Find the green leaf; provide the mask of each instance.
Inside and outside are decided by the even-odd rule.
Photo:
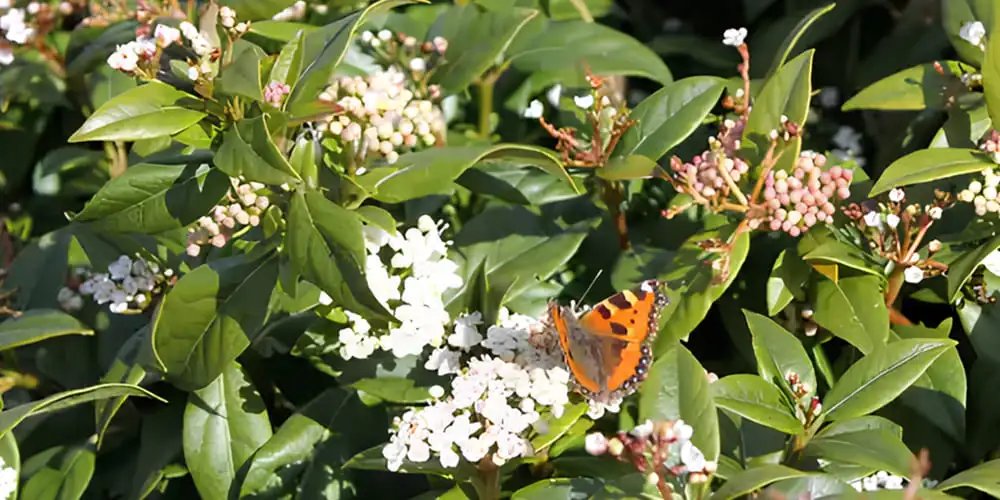
[[[330,296],[336,304],[360,314],[367,311],[376,316],[390,317],[389,313],[370,290],[363,273],[366,256],[361,222],[358,215],[331,202],[315,191],[297,191],[292,197],[287,221],[288,227],[285,238],[285,247],[295,272],[318,286]]]
[[[729,278],[720,283],[715,283],[718,272],[704,262],[717,258],[718,254],[711,254],[701,249],[698,243],[716,237],[727,240],[735,226],[728,225],[697,233],[686,240],[670,263],[670,268],[665,272],[657,274],[657,278],[668,284],[667,293],[670,301],[661,314],[660,329],[653,351],[657,356],[662,349],[670,346],[674,341],[686,337],[706,317],[713,303],[719,299],[736,278],[749,252],[750,238],[748,233],[742,233],[731,243],[732,247],[729,253]]]
[[[60,311],[52,310],[37,309],[25,311],[19,317],[7,319],[0,324],[0,350],[10,349],[38,342],[49,338],[66,335],[93,335],[94,331],[70,315]]]
[[[962,148],[971,149],[975,148],[978,142],[992,126],[992,121],[989,116],[984,100],[980,100],[978,104],[966,109],[959,107],[948,109],[948,119],[937,132],[927,147],[931,148]]]
[[[231,49],[233,56],[231,62],[222,66],[218,77],[215,81],[215,90],[221,93],[234,96],[243,96],[257,102],[263,101],[263,96],[261,88],[261,81],[260,62],[268,56],[261,48],[245,40],[240,39],[235,42]]]
[[[817,388],[817,383],[814,369],[805,349],[795,336],[770,319],[754,312],[743,310],[752,338],[752,345],[757,362],[758,372],[762,378],[789,391],[790,389],[786,374],[793,373],[797,375],[801,383],[809,387],[808,394],[814,394]]]
[[[791,435],[798,435],[804,432],[803,424],[794,415],[783,395],[776,387],[757,375],[737,374],[725,377],[709,385],[716,405],[757,423]]]
[[[764,83],[753,105],[754,112],[751,114],[743,133],[743,148],[747,153],[756,152],[752,157],[754,164],[762,160],[771,142],[769,137],[770,131],[782,128],[782,117],[801,126],[805,124],[812,90],[811,81],[812,66],[814,50],[809,49],[787,63]],[[781,158],[774,165],[775,170],[790,170],[799,156],[801,148],[801,138],[797,137],[785,144]]]
[[[505,296],[509,301],[538,284],[538,280],[545,280],[564,266],[575,253],[588,233],[585,226],[573,226],[563,229],[523,207],[492,207],[469,220],[455,237],[456,258],[460,263],[467,288],[471,286],[469,278],[478,266],[485,265],[488,283],[514,283]],[[461,296],[463,291],[457,291],[455,296]]]
[[[949,84],[954,88],[954,84],[964,72],[960,63],[953,61],[939,61],[945,72],[944,76],[938,73],[933,62],[923,64],[906,69],[884,78],[864,88],[860,92],[844,103],[841,109],[847,111],[860,109],[905,110],[943,109],[948,104],[948,96],[940,90]]]
[[[1000,497],[1000,460],[993,460],[981,464],[956,474],[938,485],[936,489],[942,491],[946,491],[960,487],[971,487],[995,498]]]
[[[707,460],[717,460],[720,450],[718,417],[706,371],[692,354],[675,340],[672,347],[662,354],[658,354],[647,379],[640,388],[639,411],[639,420],[671,420],[682,419],[694,428],[693,442],[703,453]]]
[[[190,394],[184,414],[183,448],[185,461],[196,487],[202,498],[225,498],[235,477],[236,471],[266,442],[272,437],[271,426],[263,400],[240,365],[232,361],[224,364],[222,373],[207,386]]]
[[[984,96],[989,115],[993,123],[1000,123],[1000,8],[993,8],[992,26],[989,33],[981,71]]]
[[[573,478],[558,478],[544,479],[522,488],[513,493],[510,500],[542,500],[558,498],[574,499],[579,498],[600,498],[599,493],[603,491],[605,487],[604,482],[593,478],[577,477]]]
[[[658,160],[697,129],[711,110],[716,105],[725,86],[725,80],[716,77],[699,76],[687,78],[668,84],[639,103],[629,114],[629,118],[638,122],[626,131],[615,150],[615,156],[619,158],[634,155],[642,155],[654,161]]]
[[[29,498],[33,500],[77,500],[82,498],[90,483],[94,473],[96,458],[94,447],[92,443],[80,446],[58,446],[42,452],[25,461],[22,471],[28,478],[21,491],[22,498]]]
[[[0,291],[7,292],[14,291],[13,301],[9,306],[17,310],[40,309],[56,309],[59,305],[57,298],[58,290],[65,285],[68,253],[73,234],[72,230],[66,227],[44,234],[34,242],[20,250],[9,267],[8,274],[0,286]]]
[[[315,102],[319,95],[328,85],[357,31],[369,15],[411,3],[411,0],[382,0],[368,6],[363,10],[340,19],[306,35],[303,41],[301,60],[305,63],[287,100],[286,109],[294,118],[315,114]]]
[[[777,314],[795,299],[804,300],[805,296],[804,285],[809,276],[810,268],[795,250],[782,250],[775,262],[767,282],[767,295],[766,295],[768,315],[773,316]]]
[[[816,284],[814,322],[858,348],[863,354],[868,354],[885,344],[888,338],[889,328],[889,317],[882,293],[880,280],[872,276],[858,276],[841,279],[837,282],[821,277]]]
[[[305,32],[305,27],[300,31],[298,27],[297,30],[282,48],[273,65],[270,72],[269,81],[275,81],[289,85],[290,87],[295,85],[303,63],[302,57]],[[251,32],[259,28],[259,23],[254,23],[251,27]]]
[[[865,356],[849,368],[824,398],[823,404],[826,418],[832,420],[842,420],[865,415],[879,409],[894,399],[919,378],[933,362],[956,342],[946,339],[903,339],[891,343]]]
[[[138,164],[129,168],[121,175],[113,179],[98,191],[73,220],[80,222],[92,222],[96,229],[108,232],[154,234],[185,227],[206,214],[219,202],[231,186],[228,176],[214,169],[202,169],[197,165],[172,165]]]
[[[293,5],[296,0],[219,0],[220,6],[227,6],[233,9],[237,13],[239,21],[254,21],[268,19],[280,12],[284,9]],[[251,26],[258,24],[254,22]]]
[[[540,205],[565,200],[579,196],[574,185],[534,168],[520,168],[524,166],[515,162],[500,161],[482,162],[467,170],[455,182],[475,193],[498,198],[509,203],[524,205]],[[576,182],[583,182],[582,177],[576,177]]]
[[[289,43],[293,42],[299,37],[303,36],[319,29],[321,27],[296,22],[268,20],[251,23],[249,32],[270,39]],[[296,70],[295,74],[297,77],[298,73]]]
[[[13,480],[15,486],[13,498],[18,498],[17,492],[20,488],[20,482],[18,479],[22,468],[21,466],[20,453],[17,441],[12,433],[9,433],[0,438],[0,457],[3,461],[4,467],[12,469],[15,473]]]
[[[200,121],[206,113],[182,106],[180,102],[188,100],[182,104],[192,105],[201,103],[193,96],[164,83],[155,80],[128,90],[109,100],[91,114],[80,128],[67,140],[71,143],[89,141],[132,141],[155,138],[176,133]]]
[[[143,388],[127,384],[100,384],[83,388],[58,393],[43,399],[19,405],[0,412],[0,437],[6,434],[27,417],[60,410],[88,402],[125,395],[150,397],[164,403],[166,401]]]
[[[947,296],[949,302],[953,302],[958,299],[962,288],[972,275],[976,269],[988,256],[998,249],[1000,249],[1000,234],[980,245],[970,249],[963,253],[956,259],[949,264],[947,276]]]
[[[239,255],[201,265],[183,276],[166,295],[157,310],[152,325],[152,342],[156,358],[165,371],[168,379],[183,389],[190,390],[200,389],[213,382],[250,344],[249,339],[262,325],[267,313],[267,305],[278,276],[278,260],[273,253],[256,259],[246,255]]]
[[[949,349],[930,365],[925,373],[901,397],[902,402],[923,416],[957,442],[964,442],[966,438],[966,397],[968,390],[966,371],[957,349]],[[953,322],[949,317],[934,329],[916,325],[897,325],[893,326],[894,334],[902,338],[948,338]]]
[[[622,181],[654,177],[658,166],[656,161],[642,155],[631,155],[624,157],[617,157],[613,158],[604,166],[596,169],[597,176],[603,179],[611,181]]]
[[[805,456],[818,457],[828,461],[859,465],[879,470],[884,470],[906,478],[910,470],[910,465],[913,455],[897,434],[883,429],[859,430],[861,431],[818,435],[808,443],[804,451]]]
[[[389,203],[397,203],[441,192],[452,187],[454,181],[468,169],[480,162],[489,159],[516,159],[530,165],[535,165],[543,169],[573,185],[573,181],[566,172],[556,154],[545,149],[532,146],[513,144],[499,144],[490,146],[474,146],[434,148],[418,152],[401,155],[388,175],[378,171],[389,167],[380,168],[359,177],[358,182],[373,192],[376,199]],[[381,176],[369,185],[367,177]]]
[[[800,477],[784,479],[773,484],[762,492],[762,496],[766,498],[773,495],[782,498],[807,498],[824,499],[836,494],[845,493],[857,494],[852,487],[842,480],[831,475],[821,474],[811,474]]]
[[[868,253],[851,244],[831,238],[801,255],[803,259],[813,265],[817,261],[836,264],[853,269],[884,279],[884,271],[872,258]]]
[[[460,477],[469,477],[475,474],[475,468],[463,460],[459,464],[457,468],[446,468],[442,467],[439,460],[431,460],[424,462],[412,462],[405,460],[397,472],[405,474],[420,474],[440,476],[445,478]],[[383,455],[382,451],[385,445],[378,445],[356,454],[342,466],[346,468],[363,470],[386,471],[386,460]]]
[[[584,403],[577,403],[577,404],[566,407],[562,416],[558,418],[547,421],[545,426],[546,432],[540,434],[531,440],[532,449],[536,450],[545,450],[575,427],[576,423],[588,412],[588,404]]]
[[[971,173],[976,173],[988,168],[995,166],[989,156],[977,150],[945,148],[935,148],[916,151],[896,160],[884,170],[872,188],[868,196],[872,197],[898,187],[924,183]]]
[[[759,490],[773,482],[785,479],[799,477],[807,474],[783,465],[771,464],[766,464],[745,470],[730,478],[711,496],[711,500],[729,500],[749,494],[754,491]]]
[[[515,8],[507,11],[482,11],[475,4],[452,7],[439,16],[430,30],[429,37],[440,36],[449,41],[449,49],[444,64],[434,71],[430,82],[438,84],[446,95],[459,93],[479,78],[489,69],[500,61],[503,53],[527,22],[539,14],[537,10]]]
[[[214,164],[222,171],[232,177],[244,176],[248,180],[274,185],[297,181],[301,179],[285,157],[277,148],[272,139],[263,115],[254,118],[242,120],[227,129],[223,134],[222,144],[215,155]]]
[[[775,74],[786,62],[798,42],[813,23],[821,17],[831,11],[835,7],[836,3],[831,3],[824,6],[814,9],[808,13],[800,20],[786,37],[777,51],[770,67],[766,75],[767,78]]]
[[[146,375],[146,371],[140,362],[140,352],[149,349],[149,325],[134,333],[121,347],[111,366],[101,379],[101,383],[120,383],[134,385],[140,384]],[[126,401],[127,395],[98,401],[95,407],[95,419],[97,423],[97,439],[96,446],[99,450],[110,425],[111,421]]]
[[[349,386],[355,389],[369,397],[373,397],[386,402],[401,404],[412,404],[428,402],[431,398],[428,387],[420,387],[415,380],[395,377],[381,377],[377,378],[364,378],[353,383]]]

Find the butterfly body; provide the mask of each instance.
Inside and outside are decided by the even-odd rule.
[[[651,343],[658,329],[660,312],[668,301],[662,284],[655,280],[648,280],[633,289],[620,292],[606,299],[579,316],[571,308],[554,303],[549,304],[549,321],[557,333],[566,363],[573,374],[578,391],[596,401],[606,402],[631,394],[646,377],[652,361]]]

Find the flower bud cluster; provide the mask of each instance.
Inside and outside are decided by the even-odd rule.
[[[284,83],[276,81],[273,81],[267,85],[264,90],[264,100],[276,108],[280,108],[283,98],[290,93],[290,86]]]
[[[785,171],[770,171],[765,180],[763,198],[765,212],[764,216],[754,217],[752,211],[747,221],[752,229],[760,227],[773,231],[784,231],[794,238],[818,223],[831,223],[836,209],[834,203],[850,196],[850,184],[853,178],[853,171],[834,166],[824,173],[823,169],[827,160],[824,155],[805,150],[800,156],[791,174]]]
[[[360,43],[363,49],[374,57],[383,68],[394,67],[400,68],[412,85],[407,85],[422,99],[437,99],[441,97],[439,87],[427,83],[437,67],[444,63],[449,41],[438,35],[431,40],[420,43],[417,39],[402,32],[394,33],[388,30],[382,30],[376,33],[369,31],[363,32],[360,37]]]
[[[243,35],[250,29],[250,22],[237,22],[237,16],[235,11],[231,8],[227,6],[222,6],[219,13],[220,24],[224,27],[231,36],[238,37]]]
[[[958,193],[957,199],[962,202],[973,204],[976,214],[980,216],[1000,213],[1000,195],[998,191],[1000,187],[1000,172],[995,168],[986,168],[981,173],[981,177],[971,181],[967,187]],[[979,149],[993,156],[995,162],[1000,161],[1000,133],[992,129],[980,144]]]
[[[126,255],[122,255],[108,266],[108,273],[91,274],[79,287],[79,294],[92,296],[94,301],[99,304],[110,303],[110,312],[118,314],[129,312],[140,312],[148,307],[153,297],[161,292],[163,285],[174,275],[170,268],[161,271],[158,264],[139,258],[133,259]]]
[[[307,13],[307,3],[303,0],[298,0],[293,4],[272,16],[272,20],[279,21],[297,21],[303,19]]]
[[[693,428],[682,420],[653,422],[648,420],[628,432],[621,431],[609,438],[600,433],[592,433],[585,437],[585,448],[589,454],[598,456],[607,454],[621,461],[632,463],[640,473],[644,473],[652,484],[656,484],[660,491],[683,491],[685,484],[707,482],[718,466],[716,462],[707,460],[703,454],[691,441],[693,434]]]
[[[24,45],[29,43],[34,40],[36,34],[36,30],[29,19],[27,9],[21,8],[8,8],[0,18],[0,29],[3,33],[3,37],[0,41],[0,65],[8,65],[12,63],[14,59],[11,44],[20,45]]]
[[[871,475],[857,480],[850,483],[853,488],[860,492],[883,490],[902,490],[907,486],[908,482],[907,478],[894,475],[886,471],[879,471]]]
[[[804,424],[809,425],[822,411],[822,406],[819,398],[813,393],[814,389],[807,383],[801,380],[800,376],[794,372],[788,372],[786,375],[786,380],[790,387],[794,398],[796,402],[797,413],[799,418]]]
[[[243,182],[242,179],[230,178],[233,188],[227,195],[227,202],[214,207],[210,216],[204,216],[199,219],[196,227],[189,228],[188,235],[187,254],[193,257],[200,254],[202,245],[210,244],[218,248],[223,248],[233,234],[246,226],[255,227],[260,224],[262,214],[270,205],[270,200],[266,195],[268,191],[263,184],[255,182]]]
[[[79,291],[82,280],[86,278],[88,274],[87,268],[75,268],[71,273],[67,280],[66,285],[61,288],[57,294],[57,301],[61,309],[69,313],[73,313],[82,309],[83,305],[83,298]]]
[[[709,138],[709,149],[696,156],[689,162],[683,162],[676,156],[671,159],[670,166],[672,171],[671,182],[678,192],[714,202],[725,200],[730,196],[732,190],[749,171],[749,165],[735,154],[740,147],[740,138],[747,121],[741,118],[735,121],[726,119],[723,123],[717,135]]]
[[[352,156],[361,161],[371,157],[383,159],[390,165],[398,160],[399,154],[435,146],[444,142],[446,124],[442,110],[434,101],[418,98],[408,84],[405,74],[395,67],[363,77],[342,77],[319,96],[321,100],[337,104],[345,111],[338,116],[331,116],[327,122],[318,124],[317,129],[339,138]]]

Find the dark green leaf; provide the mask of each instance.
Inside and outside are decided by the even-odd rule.
[[[605,484],[598,479],[578,477],[580,478],[558,478],[544,479],[522,488],[512,494],[511,500],[543,500],[557,498],[575,499],[580,498],[599,498],[598,493],[604,490]]]
[[[128,168],[125,173],[111,180],[94,196],[73,220],[83,222],[92,221],[96,228],[107,232],[154,234],[184,227],[208,213],[222,198],[231,186],[228,177],[215,169],[202,169],[195,165],[166,165],[140,164]]]
[[[846,432],[834,434],[821,434],[810,440],[804,451],[805,456],[818,457],[828,461],[859,465],[879,470],[884,470],[903,477],[908,476],[913,455],[897,434],[883,429],[871,429],[852,432]]]
[[[711,496],[711,500],[730,500],[761,489],[771,483],[779,480],[798,477],[807,474],[786,466],[774,464],[767,464],[758,467],[754,467],[741,472],[731,477]]]
[[[57,446],[36,455],[24,462],[23,473],[30,476],[20,492],[22,497],[34,500],[77,500],[83,497],[94,474],[96,458],[93,444],[89,443],[82,446]]]
[[[100,141],[131,141],[154,138],[176,133],[200,121],[206,113],[182,106],[181,101],[199,102],[192,96],[164,83],[155,80],[131,89],[109,100],[94,112],[68,140],[69,142]]]
[[[151,397],[159,401],[165,401],[161,398],[141,387],[125,384],[101,384],[58,393],[44,399],[6,409],[0,413],[0,436],[5,435],[23,420],[29,416],[61,410],[84,403],[123,395]]]
[[[16,318],[11,318],[0,323],[0,350],[10,349],[21,346],[30,344],[53,337],[65,335],[93,335],[93,330],[87,327],[75,318],[63,312],[54,310],[35,309],[26,311]]]
[[[935,148],[916,151],[896,160],[885,169],[869,193],[870,197],[886,192],[894,188],[911,185],[925,183],[961,175],[980,172],[995,165],[987,155],[977,150],[956,149],[948,148]]]
[[[289,85],[290,87],[295,85],[303,63],[302,57],[303,53],[303,43],[305,32],[299,32],[297,27],[297,30],[283,47],[272,67],[268,81],[275,81]],[[251,28],[251,32],[261,27],[258,23],[254,23]]]
[[[978,266],[991,254],[998,249],[1000,249],[1000,236],[994,236],[993,238],[978,246],[970,249],[961,254],[958,258],[951,262],[948,267],[947,280],[948,285],[947,292],[948,301],[953,302],[958,299],[962,288],[970,278]]]
[[[767,78],[775,74],[785,63],[798,42],[813,23],[821,17],[832,10],[836,4],[831,3],[822,7],[818,7],[807,14],[799,21],[784,40],[777,52],[767,73]]]
[[[706,371],[692,354],[677,341],[666,352],[657,355],[656,360],[650,369],[649,376],[640,389],[639,412],[639,419],[664,420],[682,419],[694,428],[693,442],[703,453],[708,460],[717,460],[719,453],[719,429],[716,407],[713,401]]]
[[[922,415],[957,442],[964,442],[966,434],[966,396],[968,388],[965,369],[957,349],[949,349],[936,360],[931,365],[912,387],[902,394],[901,401]],[[892,330],[902,338],[948,338],[952,325],[952,321],[949,317],[934,329],[916,325],[895,325]]]
[[[12,303],[8,305],[17,310],[25,310],[37,308],[56,309],[59,305],[57,298],[58,291],[65,285],[68,253],[73,234],[67,227],[42,235],[38,240],[20,250],[9,267],[9,273],[0,286],[0,292],[14,292]]]
[[[293,43],[297,37],[306,35],[320,28],[316,26],[295,22],[286,21],[264,20],[265,21],[255,22],[250,26],[250,32],[270,39],[285,42]],[[293,73],[297,76],[298,72]]]
[[[919,378],[934,361],[956,342],[950,340],[904,339],[893,342],[867,355],[850,367],[825,396],[823,403],[826,418],[832,420],[843,420],[868,414],[882,407],[894,399]]]
[[[986,49],[983,58],[983,64],[981,69],[983,90],[989,116],[994,123],[1000,123],[1000,8],[994,8],[992,14],[992,24],[988,36]]]
[[[783,395],[776,386],[755,375],[743,374],[737,374],[724,377],[710,385],[716,406],[726,409],[755,422],[791,435],[801,434],[804,430],[803,424],[794,415]]]
[[[260,64],[262,59],[266,58],[266,53],[256,45],[241,39],[234,43],[231,49],[233,56],[231,62],[222,66],[219,76],[215,81],[215,90],[221,93],[236,96],[243,96],[258,102],[263,101],[263,95],[261,89],[261,81]]]
[[[214,164],[222,171],[232,177],[244,176],[247,180],[276,185],[300,180],[298,173],[293,169],[288,160],[279,151],[272,140],[263,115],[250,119],[244,119],[227,129],[223,134],[222,144],[215,156]]]
[[[805,349],[797,338],[775,322],[759,314],[744,310],[748,325],[753,337],[752,342],[755,355],[757,359],[758,373],[766,380],[790,390],[787,375],[793,373],[797,375],[801,383],[809,388],[808,393],[815,394],[817,383],[813,366]]]
[[[149,325],[134,333],[121,347],[112,365],[101,379],[101,383],[119,383],[135,385],[141,384],[147,372],[140,362],[140,352],[145,349],[149,349]],[[96,402],[95,419],[97,423],[97,438],[96,447],[99,449],[108,430],[112,419],[127,399],[127,395],[103,400]]]
[[[781,117],[786,117],[788,121],[804,126],[808,114],[810,98],[812,90],[811,79],[814,50],[810,49],[791,60],[767,80],[757,96],[749,119],[743,133],[744,150],[751,153],[755,147],[756,153],[752,158],[756,161],[762,160],[771,142],[769,135],[772,130],[779,130],[782,126]],[[795,137],[784,146],[782,156],[775,164],[775,170],[790,170],[798,158],[801,148],[801,137]]]
[[[542,433],[531,440],[532,449],[536,450],[545,450],[573,428],[578,421],[585,415],[588,409],[588,405],[584,403],[578,403],[564,409],[564,413],[561,417],[552,419],[546,423],[546,432]]]
[[[802,257],[805,261],[814,261],[810,264],[821,263],[832,263],[853,269],[884,279],[884,271],[878,264],[874,262],[870,254],[851,244],[832,238],[805,253]]]
[[[773,316],[777,314],[795,299],[804,300],[805,296],[804,284],[809,276],[810,268],[795,250],[782,250],[775,262],[767,282],[767,301],[768,315]]]
[[[725,86],[725,81],[717,77],[698,76],[687,78],[668,84],[645,99],[630,112],[629,118],[638,122],[625,132],[615,150],[616,157],[623,157],[629,155],[642,155],[652,160],[656,161],[691,134],[701,123],[716,104]]]
[[[846,111],[858,109],[907,110],[941,109],[948,103],[948,99],[941,89],[949,83],[953,85],[964,72],[959,62],[941,60],[941,65],[945,72],[944,76],[938,73],[934,63],[928,63],[909,68],[882,79],[866,87],[842,105],[842,109]]]
[[[416,385],[416,381],[408,378],[384,377],[377,378],[365,378],[352,383],[350,387],[355,389],[369,397],[373,397],[383,401],[400,404],[410,404],[423,403],[430,400],[429,387],[421,387]]]
[[[225,498],[235,477],[236,471],[272,436],[271,427],[263,401],[240,365],[232,361],[223,365],[221,374],[207,386],[190,394],[184,414],[183,450],[186,464],[202,498]]]
[[[389,317],[389,313],[370,290],[363,274],[366,256],[361,221],[358,215],[331,202],[315,191],[298,192],[292,197],[287,221],[288,227],[285,238],[285,247],[295,272],[315,284],[328,294],[336,304],[360,314],[367,311],[376,316]]]
[[[855,346],[864,354],[868,354],[885,344],[888,338],[889,328],[889,317],[882,293],[880,280],[872,276],[858,276],[841,279],[837,282],[821,277],[816,284],[814,322]]]
[[[944,491],[960,487],[968,487],[973,488],[989,495],[995,498],[1000,498],[1000,460],[993,460],[981,464],[956,474],[938,485],[936,489]]]
[[[152,326],[152,341],[156,358],[172,382],[187,390],[199,389],[213,382],[250,344],[249,339],[262,325],[267,313],[267,304],[277,280],[278,260],[273,253],[255,259],[243,254],[200,266],[183,276],[165,296],[155,315]]]

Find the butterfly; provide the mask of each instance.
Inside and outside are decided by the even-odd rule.
[[[599,402],[608,402],[632,394],[646,377],[652,360],[651,344],[659,327],[659,315],[668,302],[663,283],[656,280],[648,280],[630,290],[620,292],[604,300],[579,316],[572,308],[550,302],[548,308],[548,321],[557,333],[566,363],[574,376],[576,389],[589,398]]]

